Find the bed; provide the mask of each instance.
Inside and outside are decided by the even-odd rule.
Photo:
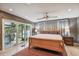
[[[35,47],[39,47],[51,50],[57,51],[63,53],[64,53],[64,43],[62,39],[62,36],[58,34],[39,34],[32,36],[28,39],[30,39],[29,44],[30,42],[29,47],[30,48]]]

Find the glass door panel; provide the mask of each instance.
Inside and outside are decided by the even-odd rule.
[[[5,21],[4,26],[5,35],[4,40],[4,47],[6,48],[10,48],[10,47],[15,45],[16,43],[16,27],[15,23],[14,23],[10,21]]]
[[[31,26],[30,25],[26,25],[25,30],[25,38],[28,42],[29,40],[29,38],[31,34]]]
[[[24,26],[26,25],[22,24],[19,24],[18,27],[18,31],[17,29],[18,33],[18,43],[21,43],[25,41],[24,36],[24,28],[25,30]]]
[[[15,23],[12,23],[11,26],[12,27],[11,30],[12,30],[11,33],[11,46],[15,46],[17,41],[16,39],[17,29],[16,31],[17,28]]]

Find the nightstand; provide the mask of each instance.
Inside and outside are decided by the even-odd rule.
[[[73,37],[63,37],[64,43],[67,45],[73,46],[74,41],[73,43]]]

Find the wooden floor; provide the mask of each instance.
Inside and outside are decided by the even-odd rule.
[[[36,48],[32,48],[28,49],[29,48],[24,49],[17,53],[12,56],[63,56],[63,54],[58,52],[45,49],[34,47]]]

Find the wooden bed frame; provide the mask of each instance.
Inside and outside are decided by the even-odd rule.
[[[29,43],[29,48],[35,47],[39,47],[47,49],[52,50],[63,53],[64,55],[65,51],[64,46],[64,41],[62,40],[55,40],[52,38],[54,40],[50,40],[50,37],[49,39],[45,39],[40,37],[41,38],[30,37],[30,42],[29,40],[30,45]]]

